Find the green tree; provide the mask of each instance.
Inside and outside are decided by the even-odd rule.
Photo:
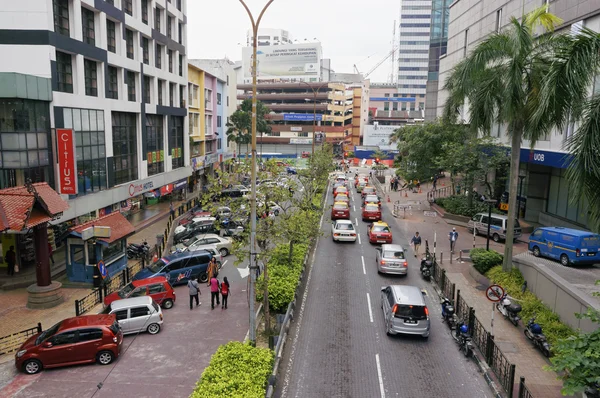
[[[445,117],[455,121],[461,108],[468,102],[469,112],[469,124],[474,131],[489,133],[494,123],[506,124],[508,133],[511,137],[511,161],[509,183],[509,213],[515,214],[516,205],[521,143],[523,138],[529,139],[533,145],[545,131],[532,124],[532,117],[540,105],[539,93],[542,89],[544,79],[552,62],[552,58],[561,41],[560,37],[553,34],[554,27],[563,21],[547,11],[549,7],[545,6],[535,10],[519,19],[512,17],[509,26],[500,32],[489,35],[469,54],[467,58],[455,66],[445,84],[450,96],[445,105]],[[512,268],[512,259],[514,232],[514,217],[508,217],[507,236],[504,255],[503,270],[508,271]],[[543,26],[546,34],[539,35],[538,26]]]
[[[387,154],[380,149],[378,149],[372,153],[370,157],[373,159],[376,159],[383,160],[387,158]]]
[[[226,125],[227,129],[226,133],[228,140],[237,144],[238,146],[238,157],[240,152],[240,148],[242,144],[246,145],[246,157],[248,156],[249,148],[251,141],[252,105],[251,99],[245,99],[239,107],[231,116],[228,123]],[[266,134],[271,132],[271,128],[267,119],[266,116],[270,111],[262,102],[258,101],[257,104],[257,133],[261,135]]]

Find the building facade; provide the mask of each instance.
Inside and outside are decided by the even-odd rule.
[[[293,44],[292,38],[288,31],[281,29],[263,28],[259,28],[258,32],[257,39],[258,46],[274,46],[288,44]],[[248,29],[247,34],[247,45],[248,47],[252,46],[253,40],[252,31]]]
[[[424,110],[417,109],[411,110],[419,107],[418,103],[421,98],[411,96],[417,94],[411,94],[407,97],[403,97],[399,92],[400,90],[395,84],[387,83],[374,83],[370,85],[369,106],[368,114],[370,123],[377,123],[380,125],[401,125],[418,123],[424,121]]]
[[[428,74],[426,92],[425,115],[425,120],[436,120],[439,79],[440,63],[440,58],[446,55],[447,49],[449,18],[449,7],[452,0],[432,0],[431,5],[431,23]]]

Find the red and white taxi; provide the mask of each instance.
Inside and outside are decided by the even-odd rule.
[[[367,231],[368,238],[370,243],[385,243],[392,244],[392,233],[390,228],[388,224],[384,222],[379,221],[369,225]]]
[[[332,220],[343,219],[349,219],[350,217],[350,211],[349,204],[346,202],[338,202],[336,201],[333,206],[332,209],[331,214],[331,218]]]
[[[380,207],[375,203],[366,203],[362,210],[362,221],[371,220],[377,221],[381,220],[382,215],[381,212]]]

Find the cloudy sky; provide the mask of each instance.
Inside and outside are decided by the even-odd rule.
[[[272,28],[288,30],[293,39],[313,41],[315,37],[322,43],[323,57],[331,59],[333,69],[337,72],[351,73],[355,63],[361,73],[366,73],[386,56],[392,50],[392,35],[394,20],[398,20],[400,0],[275,0],[268,9],[260,25],[264,28]],[[226,57],[233,61],[241,60],[242,47],[246,42],[246,34],[251,25],[248,15],[238,0],[188,0],[188,52],[190,58],[221,58]],[[391,73],[391,57],[369,76],[372,82],[387,82]],[[245,0],[256,17],[268,0]]]

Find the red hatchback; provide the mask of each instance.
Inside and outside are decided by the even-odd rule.
[[[109,365],[121,353],[123,338],[123,333],[116,319],[116,315],[99,314],[67,318],[48,329],[29,338],[20,348],[15,356],[15,365],[18,370],[30,374],[38,373],[44,368],[48,368],[98,362],[103,365]]]
[[[106,306],[110,305],[113,301],[128,298],[145,296],[149,296],[159,305],[166,309],[172,308],[176,299],[176,296],[174,290],[164,275],[133,281],[119,290],[108,295],[104,299],[104,303]]]
[[[332,220],[341,219],[349,219],[350,217],[350,211],[349,206],[347,202],[335,202],[332,208],[331,214],[331,218]]]
[[[367,232],[370,243],[387,243],[392,244],[392,234],[390,229],[387,223],[383,222],[376,222],[369,225]]]
[[[380,208],[377,204],[373,203],[365,203],[367,204],[363,207],[362,214],[362,221],[371,220],[377,221],[381,220],[382,215],[380,209]]]

